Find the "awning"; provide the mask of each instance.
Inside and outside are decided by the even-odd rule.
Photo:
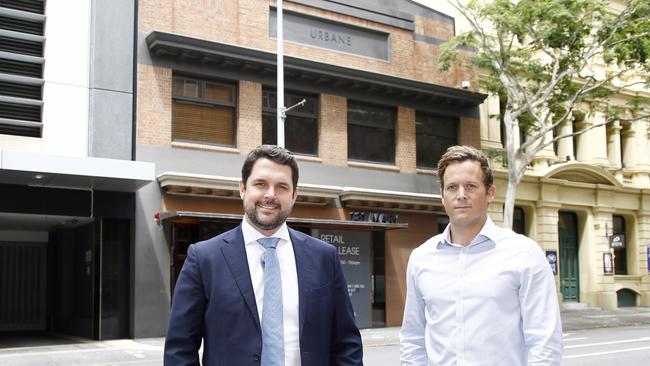
[[[136,161],[88,157],[66,156],[38,153],[0,150],[0,183],[18,185],[26,185],[34,187],[80,189],[104,191],[135,192],[141,187],[155,180],[155,163]]]
[[[388,223],[361,221],[338,220],[288,217],[286,221],[289,225],[294,224],[301,226],[305,226],[323,228],[333,228],[351,230],[389,230],[404,229],[408,228],[408,223]],[[243,215],[239,214],[227,214],[204,212],[180,211],[167,211],[159,213],[159,218],[161,222],[172,220],[176,218],[189,218],[235,222],[242,221]]]

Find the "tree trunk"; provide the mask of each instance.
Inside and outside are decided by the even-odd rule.
[[[511,229],[513,224],[513,217],[515,201],[518,184],[516,179],[511,178],[508,180],[508,184],[504,203],[503,220],[503,227],[506,228]]]

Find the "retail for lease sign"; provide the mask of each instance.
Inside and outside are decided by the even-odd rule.
[[[347,282],[348,286],[348,292],[354,309],[357,326],[360,328],[365,328],[370,327],[372,323],[371,312],[371,270],[370,264],[371,258],[371,232],[366,232],[335,230],[313,229],[312,234],[314,237],[336,246]]]

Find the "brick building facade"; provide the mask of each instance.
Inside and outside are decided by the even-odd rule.
[[[447,72],[437,72],[436,59],[441,44],[454,35],[454,18],[407,0],[368,3],[295,0],[284,2],[285,106],[304,98],[307,104],[288,113],[285,130],[287,148],[297,153],[300,169],[300,195],[289,221],[291,226],[314,236],[325,233],[360,241],[361,254],[347,270],[351,293],[361,327],[400,325],[405,291],[404,271],[410,250],[440,231],[439,226],[445,223],[434,165],[445,146],[458,143],[480,146],[479,106],[485,95],[460,87],[463,80],[472,80],[473,70],[455,68]],[[248,151],[263,143],[275,143],[276,43],[276,1],[229,0],[225,1],[167,1],[143,0],[138,7],[137,108],[136,158],[156,164],[157,182],[138,191],[135,261],[134,336],[163,335],[174,283],[189,244],[238,225],[243,211],[237,190],[241,165]]]

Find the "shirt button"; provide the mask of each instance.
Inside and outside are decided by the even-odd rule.
[[[253,356],[253,360],[256,361],[260,361],[261,357],[260,353],[256,352],[251,356]]]

